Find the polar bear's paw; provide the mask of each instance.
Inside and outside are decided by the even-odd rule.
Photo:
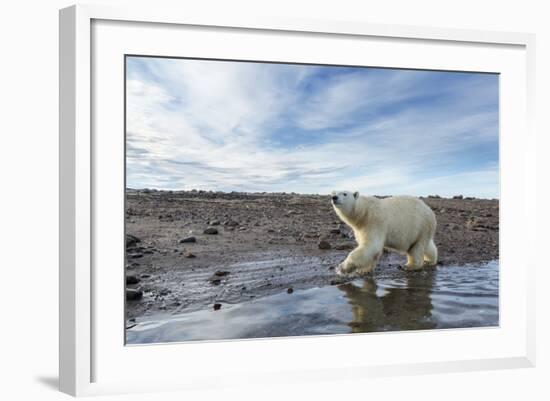
[[[423,270],[424,265],[413,265],[405,264],[401,266],[399,266],[402,270],[410,272],[420,271]]]
[[[371,275],[373,272],[373,268],[364,268],[360,267],[348,262],[344,261],[338,265],[335,271],[338,276],[355,277],[359,277],[367,275]]]
[[[342,276],[344,275],[348,276],[354,273],[355,273],[357,267],[353,264],[348,261],[344,261],[338,265],[336,269],[336,274]]]
[[[347,274],[349,272],[346,270],[346,266],[344,262],[342,262],[336,267],[335,271],[337,275],[342,276]]]

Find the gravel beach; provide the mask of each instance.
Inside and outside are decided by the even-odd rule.
[[[332,209],[329,196],[276,193],[230,193],[199,191],[164,191],[127,189],[126,194],[126,310],[128,325],[136,318],[162,313],[180,313],[209,308],[218,310],[225,303],[234,304],[278,293],[342,283],[342,278],[336,276],[334,269],[356,245],[351,231],[341,223]],[[471,265],[499,259],[499,200],[465,198],[459,195],[451,199],[434,196],[422,198],[436,213],[438,226],[435,238],[441,265]],[[392,253],[385,253],[379,262],[375,273],[397,271],[406,257]]]

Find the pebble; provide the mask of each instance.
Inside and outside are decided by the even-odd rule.
[[[196,238],[193,236],[188,237],[184,238],[179,241],[181,243],[194,243],[196,242]]]
[[[135,236],[130,234],[126,234],[126,248],[131,247],[142,241],[137,237]]]
[[[127,288],[126,291],[126,299],[129,300],[140,300],[143,296],[143,291],[140,289],[135,289]]]
[[[184,251],[184,256],[187,258],[196,258],[196,255],[190,252],[191,251],[186,251],[185,253]]]
[[[206,234],[213,235],[218,234],[218,230],[217,229],[213,227],[208,227],[210,228],[205,229],[203,233]]]
[[[140,280],[137,276],[133,275],[127,275],[126,278],[126,284],[136,284],[140,282]]]
[[[219,220],[213,220],[215,221],[211,221],[209,224],[209,225],[214,226],[220,225],[221,224]]]
[[[331,246],[329,242],[327,241],[323,240],[318,243],[318,248],[324,250],[332,249],[331,248]]]

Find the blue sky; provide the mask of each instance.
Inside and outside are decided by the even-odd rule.
[[[127,57],[127,186],[133,188],[184,189],[200,189],[221,191],[327,193],[334,189],[347,189],[373,195],[395,195],[402,194],[451,196],[456,194],[497,199],[499,190],[498,149],[498,75],[491,74],[325,66]]]

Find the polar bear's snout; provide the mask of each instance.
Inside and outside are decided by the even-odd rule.
[[[339,209],[342,208],[350,209],[358,196],[358,192],[344,191],[331,191],[331,202],[334,207]]]

